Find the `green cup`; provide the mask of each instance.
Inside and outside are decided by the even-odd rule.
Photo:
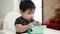
[[[41,25],[39,26],[34,26],[30,29],[32,29],[32,33],[37,34],[44,34],[44,32],[46,28],[46,26],[45,25]]]

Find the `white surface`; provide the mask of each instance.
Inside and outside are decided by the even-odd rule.
[[[57,30],[54,30],[54,29],[49,29],[49,28],[46,28],[45,33],[44,34],[60,34],[60,31]],[[7,32],[7,34],[13,34],[10,32],[4,31]],[[4,34],[2,31],[0,31],[0,34]],[[6,33],[5,34],[6,34]],[[26,33],[25,33],[26,34]]]
[[[19,12],[10,12],[12,13],[8,13],[4,19],[3,24],[3,30],[6,34],[10,34],[8,33],[13,34],[13,31],[15,33],[16,32],[14,24],[15,24],[16,17],[17,19],[20,15]]]
[[[46,28],[45,33],[43,34],[60,34],[60,31],[52,29]]]
[[[60,31],[52,29],[46,28],[45,32],[43,33],[46,34],[60,34]],[[26,34],[25,32],[24,34]]]

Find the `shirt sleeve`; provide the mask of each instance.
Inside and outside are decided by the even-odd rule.
[[[18,17],[15,21],[15,25],[18,24],[22,24],[21,21],[20,17],[19,19]]]

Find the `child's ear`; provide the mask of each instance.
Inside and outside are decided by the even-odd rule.
[[[22,10],[20,10],[20,14],[22,14]]]
[[[20,13],[22,13],[22,10],[20,10]]]

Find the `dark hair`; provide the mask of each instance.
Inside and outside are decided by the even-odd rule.
[[[22,9],[22,12],[24,12],[28,9],[35,9],[36,8],[34,4],[31,0],[23,0],[25,1],[21,1],[19,7],[21,11]]]

